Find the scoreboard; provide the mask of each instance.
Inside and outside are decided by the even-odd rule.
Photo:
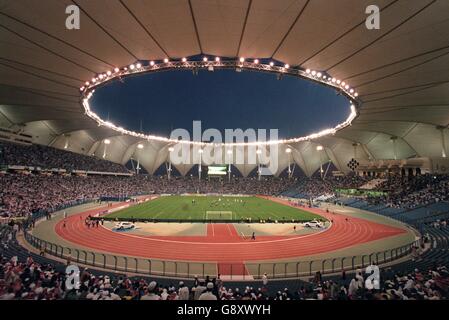
[[[208,166],[208,175],[211,176],[223,176],[227,174],[227,166],[225,165],[221,165],[223,166]]]

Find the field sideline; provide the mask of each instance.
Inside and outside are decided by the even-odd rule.
[[[107,215],[106,218],[132,219],[144,219],[188,220],[222,220],[222,219],[239,221],[250,218],[252,221],[265,220],[272,220],[285,221],[289,220],[302,221],[309,221],[315,219],[319,219],[323,220],[323,218],[310,212],[278,203],[269,200],[256,197],[220,196],[164,196],[153,200],[129,207]]]

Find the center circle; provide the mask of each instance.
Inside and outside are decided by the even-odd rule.
[[[280,79],[276,74],[251,71],[236,72],[235,70],[224,69],[215,71],[199,70],[196,74],[190,70],[180,70],[140,74],[112,81],[96,89],[90,104],[93,111],[102,118],[126,129],[165,137],[169,137],[172,130],[179,128],[186,129],[192,135],[193,121],[201,121],[202,131],[211,128],[217,129],[224,135],[225,129],[277,129],[279,139],[303,136],[335,126],[345,120],[348,116],[350,103],[346,97],[338,94],[334,89],[300,78],[286,75]]]

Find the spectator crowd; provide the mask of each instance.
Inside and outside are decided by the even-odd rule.
[[[45,146],[37,145],[23,145],[0,141],[0,165],[12,165],[38,167],[42,169],[64,169],[68,171],[79,170],[90,171],[121,173],[129,173],[125,166],[109,161],[89,156]]]
[[[151,194],[213,193],[228,194],[252,194],[275,195],[289,187],[293,182],[286,179],[268,178],[260,181],[255,178],[235,178],[231,181],[214,179],[208,180],[204,179],[200,181],[196,178],[190,177],[173,177],[169,180],[164,176],[150,176],[146,175],[130,176],[85,176],[50,174],[31,174],[9,173],[0,175],[0,183],[3,187],[0,191],[0,216],[6,217],[11,216],[26,216],[38,212],[51,212],[65,205],[88,200],[94,200],[104,196],[109,198]]]
[[[408,176],[391,176],[377,188],[388,193],[386,196],[372,198],[368,198],[369,202],[374,204],[383,203],[390,207],[412,209],[417,207],[431,204],[436,202],[449,200],[449,175],[444,175],[422,174],[424,175]]]
[[[66,278],[72,276],[57,271],[53,265],[35,263],[31,256],[25,261],[18,261],[17,256],[10,259],[0,257],[0,300],[57,300],[61,299],[72,300],[434,300],[448,300],[449,272],[445,266],[438,266],[423,271],[416,269],[412,273],[403,274],[390,269],[382,270],[380,288],[368,289],[365,283],[367,276],[359,270],[351,277],[347,278],[343,273],[341,278],[330,280],[323,279],[319,273],[310,282],[300,282],[296,288],[272,289],[269,281],[265,278],[260,282],[254,282],[242,288],[230,287],[219,277],[211,279],[207,277],[203,279],[195,278],[192,284],[188,285],[183,281],[161,285],[157,281],[146,278],[130,277],[105,274],[96,275],[85,269],[79,274],[79,286],[73,288],[67,287]]]
[[[441,201],[449,201],[449,175],[443,175],[424,174],[412,176],[390,175],[382,182],[369,191],[382,191],[386,195],[364,196],[369,203],[374,205],[383,204],[388,207],[408,209],[412,209],[420,206],[424,206]],[[341,177],[328,177],[324,180],[320,178],[309,178],[299,180],[291,190],[298,196],[303,198],[314,199],[324,195],[335,194],[336,189],[357,189],[374,178],[354,175],[349,175]]]
[[[351,174],[344,176],[330,176],[323,179],[319,177],[315,177],[303,179],[299,180],[294,189],[299,195],[305,198],[316,198],[323,195],[327,194],[331,194],[335,193],[335,189],[341,188],[344,189],[357,189],[369,180],[369,178]]]
[[[374,178],[351,174],[344,176],[327,176],[324,180],[320,177],[285,179],[287,178],[264,177],[260,181],[256,178],[233,177],[231,181],[224,179],[199,179],[193,176],[180,177],[175,175],[169,180],[164,176],[155,176],[139,175],[130,177],[100,176],[90,176],[34,174],[13,174],[5,173],[0,175],[0,182],[3,187],[0,191],[0,216],[26,216],[33,212],[52,211],[61,206],[102,197],[112,197],[156,193],[178,194],[189,193],[248,194],[278,195],[286,191],[285,195],[310,199],[315,199],[321,196],[332,196],[336,189],[357,189]],[[5,142],[0,142],[0,165],[17,165],[39,167],[43,169],[66,169],[69,173],[74,170],[84,170],[117,173],[129,173],[125,166],[97,158],[39,145],[22,145]],[[375,197],[365,196],[370,204],[383,204],[390,207],[410,209],[449,199],[449,175],[418,174],[413,176],[390,175],[372,190],[385,191],[385,195]]]

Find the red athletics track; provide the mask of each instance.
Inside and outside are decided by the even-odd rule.
[[[55,227],[57,234],[68,241],[85,247],[117,254],[156,259],[192,261],[215,262],[219,264],[266,260],[284,259],[328,252],[380,239],[405,233],[405,230],[354,217],[350,217],[340,214],[327,213],[318,209],[304,209],[320,215],[333,221],[332,226],[325,231],[312,234],[295,236],[258,236],[255,241],[241,239],[232,224],[217,224],[207,225],[207,236],[142,236],[131,234],[114,232],[103,227],[95,228],[87,228],[84,223],[84,217],[106,210],[104,207],[68,217],[65,229],[61,220]],[[288,205],[288,202],[277,199],[270,199]],[[118,204],[113,207],[122,205]]]

